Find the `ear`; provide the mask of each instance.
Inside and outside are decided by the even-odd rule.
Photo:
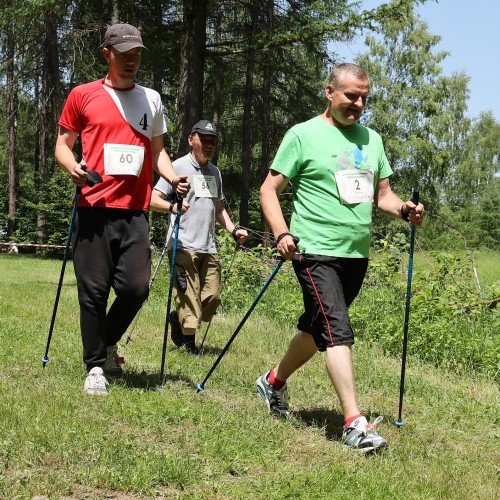
[[[331,101],[332,99],[334,90],[333,90],[332,86],[328,84],[325,88],[325,94],[328,100]]]
[[[110,49],[109,49],[105,47],[103,49],[103,53],[106,61],[108,62],[110,61],[111,53]]]

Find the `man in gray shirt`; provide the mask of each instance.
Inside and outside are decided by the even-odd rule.
[[[188,353],[195,354],[199,352],[195,344],[195,335],[201,321],[210,322],[220,302],[220,267],[216,251],[215,232],[215,220],[230,233],[239,244],[243,244],[248,236],[247,231],[236,226],[232,221],[223,204],[222,180],[220,171],[211,161],[216,149],[219,134],[215,125],[208,120],[202,120],[195,124],[188,139],[192,152],[172,162],[177,175],[187,176],[192,188],[184,200],[183,211],[179,224],[175,269],[174,292],[176,310],[171,312],[170,318],[172,342],[179,347],[184,345]],[[156,211],[172,214],[167,237],[171,248],[173,242],[175,215],[177,211],[177,206],[173,198],[173,192],[169,184],[160,179],[153,191],[151,201],[151,208]],[[169,258],[173,254],[170,247]]]

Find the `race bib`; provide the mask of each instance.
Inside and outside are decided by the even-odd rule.
[[[374,172],[369,169],[357,170],[359,169],[350,169],[348,170],[340,170],[335,172],[335,177],[341,201],[344,204],[368,203],[373,201],[374,191],[373,183],[374,179]]]
[[[215,177],[210,175],[194,175],[193,177],[195,193],[195,196],[201,198],[217,198],[217,186]]]
[[[144,160],[144,147],[140,146],[127,145],[123,144],[112,144],[104,143],[104,167],[106,175],[133,175],[138,177],[141,172]]]

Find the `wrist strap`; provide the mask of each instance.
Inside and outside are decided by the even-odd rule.
[[[278,243],[286,236],[292,236],[293,239],[293,235],[291,233],[287,232],[282,232],[284,233],[279,234],[277,238],[276,239],[276,244],[280,244]]]
[[[409,220],[409,216],[410,212],[404,212],[403,208],[404,208],[405,205],[402,205],[400,210],[401,214],[401,218],[405,221],[408,222]]]
[[[240,226],[235,226],[232,231],[231,234],[236,241],[238,240],[238,238],[236,234],[236,233],[240,228],[241,230]]]

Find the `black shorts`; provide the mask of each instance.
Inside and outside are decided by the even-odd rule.
[[[293,257],[293,266],[303,292],[304,310],[298,321],[298,329],[312,335],[319,351],[324,351],[330,346],[354,343],[354,335],[348,313],[348,308],[357,296],[364,280],[368,264],[368,258],[351,258],[333,257],[311,254],[300,254]]]

